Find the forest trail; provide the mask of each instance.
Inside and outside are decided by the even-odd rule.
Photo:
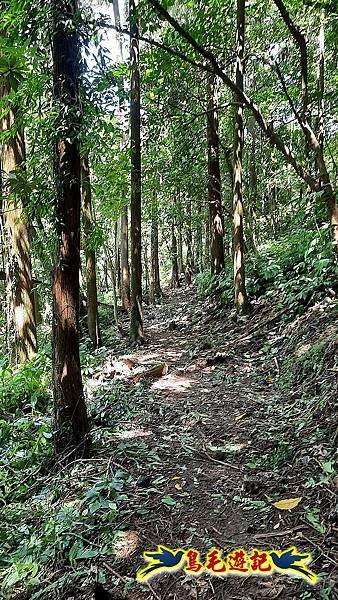
[[[283,396],[276,384],[280,366],[277,358],[266,353],[265,345],[280,336],[285,326],[277,318],[284,312],[262,303],[254,308],[250,318],[237,320],[231,312],[219,304],[199,301],[194,290],[184,287],[168,295],[160,306],[145,308],[145,327],[149,340],[146,346],[118,357],[119,364],[128,365],[119,376],[123,385],[133,386],[130,400],[134,407],[111,441],[115,446],[114,464],[132,475],[134,485],[126,490],[128,497],[126,510],[122,514],[120,526],[127,529],[120,537],[120,559],[113,566],[113,580],[120,590],[145,564],[141,558],[143,550],[156,550],[157,545],[199,549],[202,558],[215,546],[226,554],[237,548],[284,549],[294,544],[301,550],[313,550],[313,531],[301,516],[299,510],[279,511],[271,505],[274,500],[303,496],[303,482],[298,470],[292,468],[292,453],[287,445],[290,425],[286,421],[287,407],[283,405]],[[303,581],[284,576],[262,577],[228,577],[223,580],[211,576],[194,577],[180,572],[155,578],[130,590],[127,599],[223,599],[302,598],[300,591],[309,588]],[[168,364],[168,373],[161,377],[142,379],[138,374],[160,363]],[[225,351],[221,363],[208,365],[208,361],[215,362],[218,351]],[[105,385],[109,384],[109,373]]]

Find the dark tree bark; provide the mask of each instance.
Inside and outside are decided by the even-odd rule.
[[[224,268],[224,244],[223,240],[224,230],[222,208],[221,182],[219,152],[218,116],[217,111],[217,102],[216,79],[214,75],[210,75],[208,80],[207,89],[208,104],[207,117],[207,135],[208,157],[208,195],[210,222],[211,260],[211,272],[218,275]]]
[[[243,107],[240,103],[236,109],[234,139],[234,151],[233,202],[233,252],[234,274],[234,283],[235,305],[237,311],[241,313],[247,313],[249,306],[245,283],[244,246],[244,225],[243,220],[244,216],[243,203],[242,176],[242,163],[244,139],[243,114]],[[237,0],[237,27],[236,44],[237,50],[235,75],[237,87],[243,91],[244,85],[244,47],[245,25],[245,0]],[[236,101],[240,102],[239,97]]]
[[[55,453],[60,453],[69,448],[71,454],[85,451],[89,446],[89,425],[84,397],[80,365],[79,346],[79,281],[80,259],[80,210],[81,202],[79,137],[80,119],[79,81],[80,69],[80,46],[75,17],[77,10],[76,0],[53,0],[52,5],[54,22],[52,47],[53,55],[53,88],[55,109],[59,114],[56,128],[57,134],[54,165],[56,184],[56,203],[55,208],[57,244],[53,291],[53,341],[55,429]]]
[[[140,110],[140,81],[139,58],[139,27],[137,19],[135,0],[130,0],[131,55],[131,95],[130,110],[131,132],[131,282],[130,337],[133,342],[144,343],[142,297],[142,254],[141,231],[141,136],[140,131],[141,127]]]
[[[98,348],[101,344],[101,340],[99,324],[97,288],[96,267],[96,254],[91,243],[91,237],[94,223],[94,219],[92,205],[90,175],[88,155],[82,156],[81,167],[82,189],[83,213],[84,244],[86,267],[86,282],[87,304],[87,323],[89,336],[95,348]]]
[[[10,134],[2,144],[1,155],[1,188],[4,222],[4,228],[8,242],[6,261],[6,281],[9,323],[8,331],[13,330],[13,339],[9,338],[9,357],[12,364],[23,363],[34,355],[37,349],[36,321],[30,250],[29,226],[27,220],[23,214],[25,199],[22,192],[18,192],[13,183],[15,176],[19,176],[26,162],[24,133],[17,123],[17,111],[12,106],[0,121],[0,132]],[[11,90],[9,84],[5,82],[1,86],[0,94],[3,99]]]

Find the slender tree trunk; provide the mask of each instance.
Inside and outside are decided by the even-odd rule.
[[[174,289],[180,286],[179,278],[178,263],[178,251],[176,234],[175,229],[175,217],[173,214],[172,218],[171,229],[171,239],[172,237],[171,252],[172,269],[171,280],[171,287]]]
[[[317,137],[318,143],[314,144],[316,152],[316,165],[318,173],[319,185],[323,191],[323,198],[326,202],[328,208],[332,231],[333,247],[335,255],[335,260],[338,261],[338,208],[335,191],[334,191],[326,165],[324,154],[324,103],[325,81],[325,10],[321,11],[321,22],[319,34],[318,47],[317,87],[318,93]]]
[[[115,265],[115,269],[116,277],[115,286],[118,293],[122,292],[121,291],[121,281],[122,277],[121,266],[121,258],[119,241],[121,237],[119,230],[120,219],[115,222],[114,227],[114,247]]]
[[[140,130],[141,126],[140,111],[140,82],[139,59],[139,26],[136,11],[136,4],[135,0],[130,0],[131,57],[131,96],[130,109],[131,131],[131,283],[130,336],[132,341],[139,343],[144,343],[143,322],[142,295],[142,256],[141,233],[141,139]]]
[[[325,14],[323,10],[321,13],[321,20],[318,41],[317,75],[318,110],[317,114],[316,131],[321,153],[323,153],[324,139],[324,102],[325,80],[325,32],[324,28]],[[316,166],[318,170],[318,160],[316,156]]]
[[[148,302],[149,302],[150,292],[150,277],[149,273],[148,252],[148,240],[147,238],[144,242],[143,247],[143,251],[144,273],[144,291],[145,299],[146,297]]]
[[[119,5],[119,0],[112,0],[114,16],[115,23],[117,30],[121,29],[121,21]],[[123,34],[122,34],[118,31],[116,33],[119,49],[119,53],[121,61],[123,61]]]
[[[94,222],[92,204],[90,175],[88,156],[86,153],[82,158],[81,165],[82,190],[83,212],[84,245],[86,266],[86,282],[87,304],[87,323],[89,336],[95,348],[98,348],[101,344],[98,310],[97,284],[96,271],[96,253],[92,246],[91,238]]]
[[[224,268],[224,246],[223,239],[224,231],[222,209],[221,184],[219,153],[218,118],[217,109],[218,103],[216,87],[216,79],[214,75],[210,75],[208,80],[207,89],[208,104],[207,121],[208,168],[208,194],[210,221],[211,255],[211,267],[212,273],[219,274]]]
[[[103,293],[104,292],[108,292],[109,290],[108,271],[109,264],[108,266],[107,258],[104,259],[103,268],[102,288]]]
[[[107,264],[109,264],[111,277],[113,300],[114,322],[119,331],[122,333],[122,328],[119,321],[118,315],[117,292],[117,287],[116,283],[117,279],[116,266],[116,259],[107,248],[106,253]],[[116,252],[116,245],[115,250]]]
[[[204,238],[204,268],[208,267],[209,269],[210,265],[210,254],[211,242],[210,221],[210,214],[209,207],[208,205],[207,210],[205,217]]]
[[[233,251],[234,273],[234,286],[235,304],[236,308],[239,313],[246,313],[249,307],[245,283],[244,246],[243,202],[242,179],[242,162],[244,139],[243,114],[243,107],[240,103],[236,111],[234,137],[234,174],[233,181],[234,185],[233,194]],[[236,84],[242,92],[244,88],[244,46],[245,24],[245,0],[237,0],[237,32],[236,41],[237,51],[235,76],[236,80]]]
[[[114,320],[117,328],[120,329],[120,326],[118,316],[117,294],[117,288],[116,283],[117,279],[115,265],[113,259],[110,263],[111,271],[112,284],[113,300]]]
[[[130,279],[129,256],[128,225],[128,206],[126,205],[121,208],[120,219],[120,252],[121,274],[120,289],[121,287],[121,297],[122,305],[125,311],[129,311],[130,307]],[[116,28],[121,29],[121,20],[118,0],[113,0],[113,8]],[[119,52],[119,58],[122,63],[123,61],[123,38],[121,34],[117,32],[117,37]],[[123,102],[119,100],[120,117],[122,122],[125,111],[125,107]],[[126,143],[126,135],[122,132],[121,146],[121,150],[124,150]]]
[[[152,216],[151,231],[151,293],[150,295],[152,303],[155,303],[157,298],[158,299],[162,297],[162,292],[160,284],[159,254],[159,242],[158,219],[156,214]]]
[[[178,268],[179,274],[185,273],[184,272],[183,249],[183,247],[182,225],[180,219],[177,219],[177,237],[178,257]]]
[[[189,197],[187,206],[186,223],[186,237],[187,251],[186,268],[185,273],[186,283],[190,286],[192,282],[192,277],[194,269],[193,259],[192,242],[192,217],[191,200]]]
[[[76,28],[77,0],[53,0],[52,6],[54,19],[54,28],[52,45],[53,53],[53,76],[55,109],[59,111],[59,121],[56,129],[58,138],[55,150],[56,204],[55,208],[57,239],[57,249],[54,273],[53,300],[54,400],[56,426],[55,441],[55,449],[58,454],[70,446],[73,453],[87,449],[89,445],[89,426],[84,397],[80,365],[79,344],[79,280],[80,258],[80,207],[81,203],[79,143],[78,139],[79,121],[76,116],[80,111],[79,88],[79,71],[80,49],[79,37]],[[68,26],[73,21],[73,27]]]
[[[307,41],[305,36],[300,29],[292,19],[285,6],[283,0],[274,0],[276,5],[278,8],[285,23],[294,39],[294,40],[298,47],[300,55],[300,71],[301,81],[302,103],[302,118],[305,123],[311,124],[311,115],[309,107],[308,84],[308,58]],[[306,155],[308,160],[311,145],[307,139],[306,142]]]
[[[203,219],[202,204],[200,200],[198,200],[196,206],[196,215],[195,238],[194,244],[195,250],[195,267],[198,272],[203,272],[203,233],[202,229]]]
[[[120,245],[121,267],[121,298],[123,307],[125,311],[129,311],[130,307],[130,280],[129,257],[128,228],[128,206],[126,206],[121,209],[120,222],[120,236]]]
[[[9,108],[0,121],[1,132],[9,135],[2,144],[1,160],[2,180],[1,192],[3,196],[4,222],[4,227],[9,241],[7,257],[7,293],[9,314],[14,336],[14,343],[11,343],[10,362],[14,364],[23,363],[34,355],[37,349],[36,322],[34,306],[34,297],[30,250],[29,228],[27,220],[23,214],[24,203],[23,192],[17,191],[13,185],[14,177],[24,169],[25,158],[25,148],[24,133],[16,123],[17,115],[15,108]],[[8,84],[4,83],[1,87],[1,97],[3,98],[11,92]]]
[[[253,251],[257,248],[257,234],[256,230],[257,216],[258,183],[257,178],[257,171],[256,154],[258,150],[256,143],[256,134],[255,121],[252,121],[251,136],[252,140],[251,145],[251,152],[249,160],[249,192],[248,197],[249,203],[248,203],[249,225],[249,237]]]

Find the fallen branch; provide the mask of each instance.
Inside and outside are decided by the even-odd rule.
[[[218,460],[213,458],[206,452],[202,452],[193,447],[186,444],[183,446],[193,451],[199,455],[203,460],[209,460],[212,462],[238,470],[241,468],[237,466],[227,462],[221,461]]]
[[[306,525],[300,525],[290,529],[286,530],[277,532],[265,533],[253,535],[254,539],[262,539],[269,538],[280,537],[292,534],[297,531],[303,529],[307,527]]]

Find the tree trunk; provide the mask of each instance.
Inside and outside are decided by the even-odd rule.
[[[234,288],[235,304],[236,310],[240,313],[246,313],[249,307],[245,283],[244,247],[243,204],[242,179],[242,162],[244,138],[243,115],[243,107],[240,103],[236,111],[234,137],[234,174],[233,181],[234,185],[233,194],[233,252],[234,274]],[[237,26],[236,45],[237,49],[235,74],[236,84],[242,92],[244,88],[244,46],[245,24],[245,0],[237,0]]]
[[[179,278],[178,263],[178,255],[177,240],[175,230],[175,219],[174,215],[172,216],[171,233],[172,242],[171,247],[172,273],[171,276],[171,287],[174,289],[180,286]]]
[[[158,224],[158,220],[157,215],[152,215],[151,232],[151,283],[150,294],[151,302],[155,303],[157,298],[158,299],[162,297],[162,292],[160,284],[159,254]]]
[[[60,453],[69,447],[72,454],[85,451],[89,445],[89,425],[84,397],[80,365],[79,344],[79,280],[80,258],[80,207],[81,203],[79,142],[78,138],[80,105],[79,90],[79,63],[80,49],[79,36],[76,30],[77,16],[77,0],[53,0],[54,31],[52,44],[53,56],[53,84],[55,108],[59,115],[56,131],[58,136],[55,151],[54,167],[56,182],[56,205],[55,209],[57,238],[56,262],[54,272],[53,299],[53,342],[55,430],[55,453]],[[71,20],[74,27],[68,26]]]
[[[178,256],[178,268],[179,274],[180,274],[184,273],[184,269],[183,250],[183,242],[182,229],[182,225],[180,219],[178,219],[177,222],[177,236]]]
[[[114,269],[116,274],[115,285],[116,289],[119,294],[121,293],[121,282],[122,278],[121,265],[121,261],[119,241],[121,237],[121,233],[119,231],[119,218],[114,225],[114,247],[115,265]]]
[[[87,315],[87,323],[89,336],[95,348],[98,348],[101,344],[99,324],[97,288],[96,267],[96,253],[92,246],[91,238],[94,222],[92,206],[91,188],[88,156],[87,154],[82,157],[81,166],[82,191],[83,211],[84,247],[85,252],[86,270]]]
[[[25,155],[25,148],[24,133],[16,124],[16,108],[10,108],[1,119],[0,126],[2,132],[10,135],[2,144],[1,160],[2,180],[1,192],[3,196],[4,226],[9,242],[6,273],[8,306],[11,324],[13,329],[14,339],[11,345],[10,362],[14,364],[23,363],[34,355],[37,349],[36,324],[30,250],[29,228],[27,220],[23,214],[24,202],[23,193],[15,184],[15,176],[20,176],[20,171],[24,171]],[[1,88],[2,99],[10,93],[10,86],[4,82]]]
[[[325,32],[324,28],[325,14],[323,10],[321,13],[321,21],[318,40],[318,48],[317,71],[317,83],[318,103],[318,107],[316,127],[317,138],[320,146],[321,153],[323,153],[324,137],[324,102],[325,80]],[[318,170],[318,160],[316,156],[316,166]]]
[[[190,286],[192,282],[192,278],[194,267],[193,261],[192,242],[192,222],[191,199],[189,198],[188,200],[186,220],[186,235],[187,253],[186,266],[185,273],[186,283]]]
[[[130,336],[132,341],[139,343],[144,343],[143,322],[142,295],[142,257],[141,234],[141,141],[140,130],[141,126],[140,111],[140,82],[139,59],[139,26],[137,18],[135,0],[130,0],[131,58],[131,96],[130,109],[131,131],[131,283]]]
[[[108,271],[109,264],[108,263],[106,258],[104,259],[103,268],[102,286],[102,290],[104,293],[109,291]]]
[[[115,24],[117,30],[116,34],[118,43],[119,53],[121,61],[123,61],[123,34],[121,34],[119,30],[121,29],[121,20],[119,6],[119,0],[114,0],[112,2],[113,4],[113,8]]]
[[[128,206],[126,205],[121,208],[120,219],[120,261],[121,269],[120,294],[123,308],[127,312],[130,310],[130,279],[129,256],[128,227]],[[119,30],[121,27],[121,20],[118,0],[113,0],[113,6],[115,25]],[[123,63],[123,36],[117,31],[117,37],[119,52],[119,60]],[[126,109],[124,103],[119,98],[120,121],[123,122],[123,118]],[[126,134],[122,131],[121,150],[123,151],[126,144]]]
[[[210,214],[209,207],[208,205],[206,212],[204,219],[205,219],[204,224],[204,268],[206,268],[210,266],[210,251],[211,245],[210,238],[211,240],[210,223]]]
[[[223,239],[224,231],[222,209],[221,184],[219,153],[218,120],[217,108],[218,104],[216,85],[216,79],[214,75],[210,75],[208,79],[207,90],[208,103],[207,122],[208,167],[208,196],[210,220],[211,256],[211,267],[212,273],[219,274],[224,268],[224,246]]]
[[[148,239],[144,240],[143,250],[144,272],[144,293],[145,297],[149,303],[150,289],[150,278],[149,273],[148,252]]]
[[[252,249],[256,251],[257,245],[257,234],[256,230],[257,216],[257,208],[258,190],[257,173],[256,152],[258,151],[256,143],[256,131],[255,122],[252,121],[251,136],[252,140],[251,145],[251,154],[249,160],[249,191],[248,196],[249,204],[248,202],[249,225],[249,237]]]
[[[294,40],[298,47],[300,54],[300,72],[301,80],[302,102],[302,118],[305,123],[311,124],[311,116],[309,107],[308,88],[308,60],[307,41],[305,36],[301,30],[291,18],[282,0],[274,0],[276,5],[278,8],[285,23],[294,39]],[[306,156],[308,157],[311,145],[307,139],[306,142]]]
[[[202,204],[200,200],[197,200],[196,209],[196,220],[194,240],[194,244],[195,268],[198,272],[202,272],[204,267],[203,262],[203,229],[202,231],[203,217]]]
[[[106,250],[106,256],[107,264],[109,264],[110,270],[112,287],[113,301],[114,321],[117,328],[122,334],[122,328],[119,322],[118,314],[117,295],[117,289],[116,282],[117,278],[116,269],[116,260],[109,250]],[[116,252],[116,245],[115,250]]]
[[[129,311],[130,307],[130,280],[129,257],[128,230],[128,206],[124,206],[121,210],[120,219],[120,241],[121,275],[121,298],[123,307],[125,311]]]

